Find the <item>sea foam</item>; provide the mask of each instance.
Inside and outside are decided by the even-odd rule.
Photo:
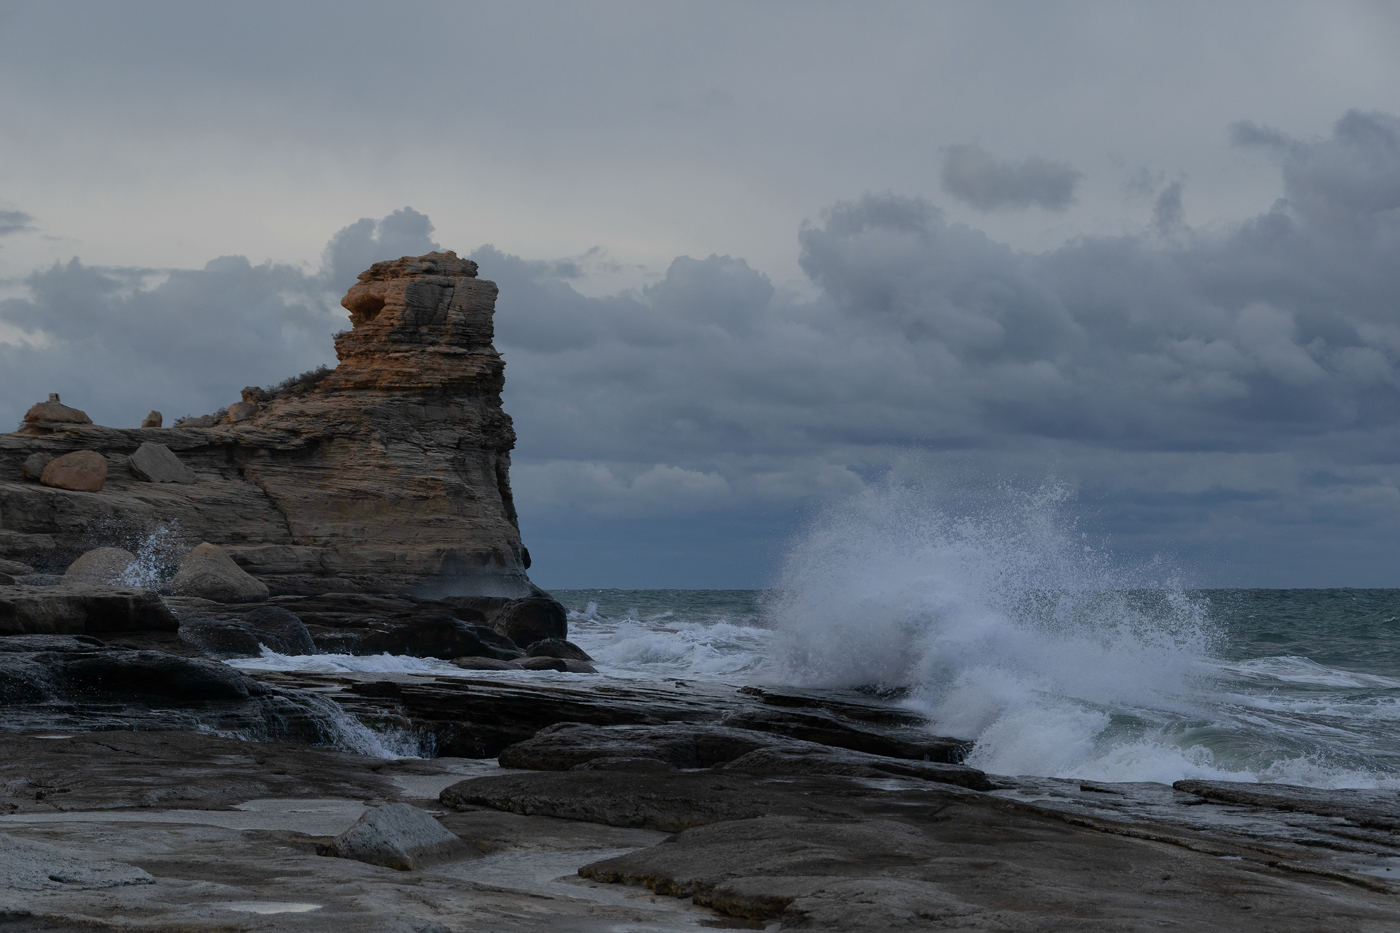
[[[926,489],[892,486],[876,489],[827,510],[794,540],[768,610],[775,633],[774,677],[781,681],[828,687],[873,687],[894,690],[945,734],[976,740],[968,763],[994,773],[1115,781],[1172,781],[1185,778],[1292,781],[1323,786],[1389,786],[1395,776],[1331,757],[1324,742],[1285,741],[1289,728],[1254,691],[1232,692],[1224,686],[1244,674],[1215,659],[1222,639],[1203,597],[1189,593],[1157,567],[1127,571],[1077,529],[1067,492],[1052,486],[1030,491],[1002,490],[971,508],[954,511]],[[1249,674],[1339,684],[1368,679],[1298,661],[1252,665]]]

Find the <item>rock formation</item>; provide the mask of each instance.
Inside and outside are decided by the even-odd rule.
[[[52,399],[31,408],[21,432],[0,436],[0,555],[54,574],[93,546],[128,543],[161,525],[174,526],[187,541],[217,544],[276,593],[428,591],[438,594],[532,595],[507,475],[515,432],[500,403],[504,364],[492,345],[495,284],[476,278],[477,265],[446,251],[374,264],[341,302],[351,313],[352,329],[336,337],[339,366],[272,393],[250,388],[219,417],[187,420],[173,428],[115,429],[91,425],[87,416]],[[107,477],[99,492],[76,492],[23,481],[43,456],[55,458],[45,471],[77,450],[105,457]],[[158,452],[167,472],[157,474],[149,462],[155,445],[168,449]]]

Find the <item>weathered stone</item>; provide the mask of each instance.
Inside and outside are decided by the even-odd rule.
[[[569,671],[568,662],[561,659],[550,657],[525,657],[516,662],[523,670],[565,672]]]
[[[241,700],[266,692],[266,688],[239,671],[214,661],[176,656],[154,651],[126,651],[110,650],[68,661],[63,670],[67,678],[79,687],[120,695],[153,695],[182,700]]]
[[[196,476],[166,445],[153,442],[144,442],[130,457],[128,463],[133,473],[141,480],[154,483],[192,483],[196,481]]]
[[[530,644],[526,650],[526,654],[531,657],[545,657],[583,661],[587,662],[593,660],[589,655],[576,645],[566,640],[558,638],[548,638]]]
[[[47,634],[70,634],[149,631],[176,631],[179,622],[158,595],[139,588],[115,588],[65,584],[51,587],[18,586],[7,588],[0,596],[0,635]]]
[[[9,586],[16,585],[16,581],[14,577],[6,573],[0,572],[0,585]]]
[[[103,586],[118,586],[127,585],[125,579],[132,566],[137,561],[136,555],[124,549],[112,547],[101,547],[86,552],[74,561],[65,572],[64,577],[65,582]]]
[[[468,656],[450,659],[453,665],[465,670],[492,671],[513,671],[522,669],[519,663],[512,661],[500,660],[493,658]]]
[[[509,660],[521,656],[518,648],[491,629],[458,620],[449,610],[413,614],[411,619],[388,628],[362,635],[357,653],[369,655],[385,653],[450,660],[457,657],[478,656]]]
[[[231,423],[235,423],[245,421],[250,418],[258,412],[259,406],[251,402],[243,401],[239,401],[229,406],[227,410],[227,420]]]
[[[108,469],[107,460],[96,451],[80,450],[55,458],[44,467],[39,480],[44,485],[64,489],[87,492],[100,492],[106,481]]]
[[[296,615],[284,608],[275,606],[263,606],[244,614],[243,625],[254,634],[259,642],[275,652],[286,655],[308,655],[316,653],[316,648],[307,628]]]
[[[22,476],[26,479],[38,482],[41,478],[44,470],[55,457],[51,454],[44,452],[36,452],[25,458],[22,467]]]
[[[678,723],[661,726],[597,726],[579,723],[561,723],[544,729],[532,738],[503,750],[499,757],[503,767],[536,770],[563,771],[595,758],[648,757],[663,761],[679,768],[703,768],[735,760],[755,750],[777,744],[806,744],[764,734],[709,725]]]
[[[84,412],[62,404],[57,393],[51,393],[47,401],[35,404],[26,413],[22,421],[29,424],[45,422],[80,424],[92,424],[91,420]]]
[[[42,843],[22,839],[0,833],[0,874],[7,888],[24,891],[97,889],[135,885],[153,884],[156,880],[142,869],[115,861],[91,860],[72,852]]]
[[[545,597],[526,597],[508,602],[490,617],[492,627],[519,645],[528,645],[547,639],[567,639],[567,611],[555,600]]]
[[[917,734],[902,739],[844,722],[825,710],[803,710],[747,708],[725,715],[724,724],[731,727],[772,733],[811,742],[884,756],[947,763],[960,763],[971,749],[971,743],[958,739]]]
[[[12,575],[24,575],[33,574],[35,571],[33,567],[27,564],[18,561],[6,560],[0,559],[0,572]]]
[[[163,419],[161,412],[153,410],[142,420],[141,428],[158,428],[162,427]]]
[[[240,565],[280,593],[307,594],[334,591],[531,595],[507,474],[514,429],[499,405],[504,366],[492,345],[495,285],[475,277],[475,265],[448,252],[375,264],[346,298],[354,328],[337,339],[338,368],[323,379],[306,381],[304,391],[246,393],[244,402],[259,409],[244,420],[228,423],[226,413],[183,421],[176,428],[112,429],[73,423],[58,431],[35,421],[22,434],[0,435],[0,498],[5,516],[0,556],[27,560],[42,548],[77,549],[90,542],[90,529],[113,519],[144,529],[175,522],[188,537],[224,546]],[[101,498],[86,502],[35,496],[17,481],[23,459],[39,450],[63,454],[81,447],[111,454],[116,465],[147,441],[163,443],[200,477],[196,483],[133,488],[125,469],[114,469]]]
[[[179,571],[169,582],[170,591],[178,595],[199,597],[229,603],[256,601],[266,599],[269,594],[267,586],[238,566],[223,550],[205,541],[194,548],[181,564]]]
[[[408,804],[398,803],[369,810],[351,827],[335,839],[328,849],[326,855],[357,860],[398,870],[413,870],[446,861],[480,855],[424,811]]]
[[[261,653],[260,639],[244,625],[231,621],[204,616],[182,618],[179,630],[181,640],[193,646],[209,658],[219,660],[260,657]]]

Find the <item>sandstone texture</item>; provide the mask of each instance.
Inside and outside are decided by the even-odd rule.
[[[102,547],[86,552],[70,565],[64,575],[64,582],[102,586],[120,586],[137,558],[133,553],[124,549],[112,547]]]
[[[492,345],[496,285],[478,278],[476,264],[447,251],[374,264],[343,300],[353,327],[336,338],[339,366],[327,373],[312,373],[271,393],[250,388],[221,418],[192,419],[172,428],[115,429],[98,426],[54,400],[34,407],[21,432],[0,436],[0,559],[20,561],[52,574],[97,544],[117,544],[167,525],[189,540],[216,544],[275,593],[398,592],[528,597],[536,594],[527,577],[528,553],[522,548],[508,479],[514,430],[499,401],[505,365]],[[80,450],[105,459],[106,481],[96,493],[24,482],[26,461],[38,454],[61,460]],[[147,444],[163,446],[196,479],[175,483],[151,469]],[[121,529],[127,538],[94,541],[93,528]]]
[[[142,420],[141,428],[158,428],[162,426],[163,422],[163,417],[161,412],[153,410]]]
[[[128,464],[134,476],[138,479],[154,483],[192,483],[196,481],[195,474],[165,445],[152,442],[145,442],[129,457]]]
[[[205,542],[194,548],[182,563],[178,571],[169,582],[170,591],[177,595],[188,596],[229,603],[252,602],[266,599],[269,593],[266,585],[242,569],[218,546]]]
[[[91,420],[87,414],[77,409],[72,408],[61,403],[58,394],[52,392],[47,401],[36,404],[29,409],[23,419],[26,425],[33,424],[50,423],[92,424]]]
[[[55,458],[45,465],[40,476],[40,481],[43,485],[67,490],[85,492],[100,492],[105,484],[108,471],[107,461],[101,454],[91,450],[79,450]]]

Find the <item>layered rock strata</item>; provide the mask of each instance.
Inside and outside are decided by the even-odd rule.
[[[525,596],[531,592],[508,478],[514,431],[500,404],[504,364],[492,345],[495,284],[477,278],[477,264],[447,252],[376,263],[343,299],[353,327],[335,339],[339,365],[325,378],[275,394],[252,388],[220,418],[195,419],[171,428],[117,429],[93,425],[55,400],[34,406],[18,433],[0,435],[0,556],[55,574],[92,546],[131,543],[161,526],[173,527],[191,543],[206,541],[220,546],[276,594],[398,591]],[[93,451],[106,459],[106,482],[96,491],[54,488],[26,481],[25,465],[41,455],[57,459],[77,451]],[[148,461],[153,450],[161,455],[165,472],[156,477]]]

